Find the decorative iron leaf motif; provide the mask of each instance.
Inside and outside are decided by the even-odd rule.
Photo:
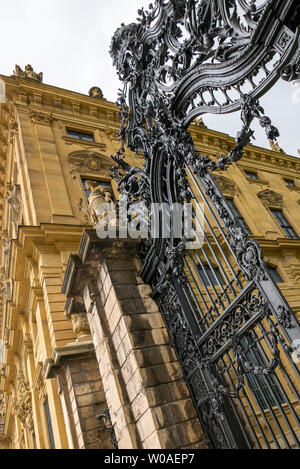
[[[288,338],[296,337],[285,333],[295,322],[285,307],[276,310],[276,323],[272,320],[270,295],[277,295],[275,287],[267,274],[260,246],[249,237],[232,211],[210,173],[217,170],[224,171],[234,162],[239,161],[253,136],[252,124],[255,118],[265,131],[268,139],[276,144],[279,133],[257,100],[281,77],[289,81],[299,76],[299,6],[296,0],[157,0],[147,9],[139,9],[137,22],[119,27],[112,40],[110,52],[124,86],[120,92],[118,101],[121,123],[119,135],[121,143],[120,149],[114,157],[113,174],[129,205],[141,200],[148,207],[153,203],[186,203],[191,201],[191,191],[186,173],[191,169],[201,183],[209,203],[226,230],[226,240],[240,270],[230,285],[235,288],[234,282],[241,291],[244,287],[240,280],[241,273],[248,285],[234,302],[214,321],[214,315],[218,316],[218,309],[208,308],[207,315],[213,318],[204,332],[194,310],[195,302],[192,297],[186,298],[189,286],[185,270],[185,240],[163,239],[145,241],[142,246],[143,269],[141,276],[153,286],[153,294],[158,303],[175,350],[192,394],[194,402],[211,445],[218,448],[251,447],[252,443],[245,436],[229,435],[227,431],[232,421],[236,422],[237,414],[231,408],[233,398],[240,398],[239,392],[245,389],[246,377],[251,373],[265,375],[273,373],[280,362],[279,346],[289,353],[293,351],[279,330],[279,324]],[[216,161],[196,150],[187,126],[196,118],[205,113],[223,114],[241,110],[241,129],[236,138],[235,147]],[[261,323],[268,324],[268,330],[263,332],[270,354],[262,365],[250,360],[242,340]],[[234,371],[236,379],[234,386],[227,386],[224,376],[227,372],[225,364],[219,365],[227,350],[234,356]],[[126,161],[126,147],[137,153],[142,151],[144,156],[144,168],[129,166]],[[223,306],[218,296],[221,311]]]

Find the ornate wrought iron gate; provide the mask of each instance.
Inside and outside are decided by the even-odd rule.
[[[122,147],[114,159],[117,164],[114,174],[129,204],[143,201],[149,209],[152,203],[202,204],[204,216],[204,243],[195,249],[186,249],[186,240],[161,237],[147,240],[143,246],[144,265],[141,275],[153,288],[153,294],[160,307],[210,447],[217,448],[299,448],[299,395],[297,391],[299,371],[295,358],[295,345],[300,338],[300,327],[289,306],[268,273],[259,245],[250,238],[221,192],[214,178],[215,171],[224,171],[232,163],[242,158],[244,147],[252,138],[251,122],[256,118],[264,128],[268,138],[275,142],[279,134],[257,101],[280,76],[289,80],[299,77],[300,56],[299,37],[299,2],[292,0],[255,1],[251,0],[207,0],[167,1],[159,0],[146,11],[139,10],[139,23],[121,27],[113,38],[111,53],[125,87],[119,98]],[[187,128],[194,118],[206,112],[224,113],[242,109],[242,128],[236,138],[236,147],[216,161],[197,152]],[[125,141],[132,150],[144,152],[145,168],[129,167],[125,160]],[[202,226],[194,211],[194,228]]]

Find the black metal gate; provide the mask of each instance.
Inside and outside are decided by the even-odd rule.
[[[209,444],[213,448],[298,448],[300,443],[299,410],[299,366],[295,351],[300,339],[300,327],[284,297],[269,275],[259,245],[250,238],[213,178],[214,171],[223,171],[232,163],[242,158],[244,148],[252,138],[251,122],[256,118],[265,129],[268,138],[276,142],[279,133],[256,100],[281,76],[291,80],[299,75],[299,3],[292,0],[249,1],[245,0],[196,0],[163,2],[159,0],[146,11],[140,10],[139,23],[119,28],[113,39],[111,53],[125,87],[119,98],[122,147],[115,159],[114,177],[119,181],[119,188],[130,205],[142,201],[151,212],[152,204],[193,204],[193,227],[199,246],[187,250],[187,239],[175,238],[172,228],[169,239],[160,235],[144,242],[142,255],[144,263],[141,275],[153,288],[153,295],[158,302]],[[243,126],[236,139],[236,147],[217,161],[197,153],[187,128],[194,118],[205,112],[230,112],[241,108]],[[129,167],[125,160],[125,141],[132,150],[144,152],[145,168]],[[260,82],[256,84],[255,77],[262,71]]]

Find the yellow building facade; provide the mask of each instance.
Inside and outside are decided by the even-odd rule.
[[[160,314],[149,289],[137,275],[140,263],[134,243],[110,248],[95,238],[87,198],[90,192],[86,180],[105,188],[111,188],[117,198],[116,184],[111,179],[111,156],[119,150],[119,121],[115,105],[105,100],[100,89],[95,86],[85,95],[43,84],[42,77],[28,65],[24,71],[17,66],[13,77],[1,76],[0,133],[1,300],[0,311],[0,449],[58,449],[145,448],[150,449],[169,448],[206,448],[205,439]],[[216,174],[216,181],[240,218],[244,220],[252,236],[259,242],[271,272],[295,314],[300,318],[300,159],[285,154],[278,147],[269,150],[249,145],[242,160],[231,166],[225,174]],[[85,254],[85,247],[99,245],[103,252],[109,251],[108,259],[100,272],[101,286],[97,294],[76,291],[74,277],[91,275],[79,265]],[[234,139],[228,135],[208,129],[200,122],[190,128],[197,149],[202,153],[217,157],[234,147]],[[99,295],[103,312],[96,317],[97,330],[90,330],[86,315],[92,315]],[[134,165],[142,165],[142,156],[127,154]],[[79,299],[85,296],[88,312]],[[93,268],[93,257],[85,261]]]

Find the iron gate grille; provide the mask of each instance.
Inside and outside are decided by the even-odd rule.
[[[200,245],[193,249],[186,249],[186,239],[177,239],[172,230],[169,239],[159,236],[143,243],[141,255],[143,260],[142,279],[153,286],[153,294],[159,305],[210,447],[217,448],[299,448],[299,365],[295,356],[296,345],[300,340],[300,327],[288,304],[269,274],[259,245],[249,235],[249,231],[233,205],[225,199],[212,175],[217,171],[223,171],[242,158],[244,149],[253,136],[251,125],[255,118],[265,130],[268,139],[276,144],[279,133],[257,100],[280,78],[290,81],[300,77],[300,8],[298,0],[156,0],[147,11],[140,9],[138,22],[119,28],[113,38],[110,52],[124,86],[118,101],[122,123],[120,131],[121,149],[112,159],[118,164],[112,169],[120,191],[130,206],[141,201],[150,212],[152,204],[192,204],[194,208],[193,223]],[[236,138],[236,146],[216,161],[198,152],[187,129],[190,123],[204,112],[224,114],[241,109],[242,127]],[[144,168],[128,166],[125,144],[135,152],[144,151]]]
[[[261,280],[248,281],[238,266],[236,258],[222,224],[198,177],[188,168],[191,185],[190,190],[195,201],[204,203],[204,243],[200,249],[188,250],[184,258],[184,276],[179,283],[173,282],[173,288],[161,292],[156,279],[153,284],[156,289],[156,298],[162,310],[172,343],[177,353],[201,420],[211,445],[218,448],[244,447],[263,449],[299,448],[299,368],[292,358],[289,330],[294,328],[291,314],[280,292],[268,275],[266,269]],[[274,312],[274,289],[280,304]],[[203,221],[194,217],[194,228],[202,226]],[[272,291],[272,298],[268,297],[268,291]],[[158,279],[163,272],[158,270]]]

